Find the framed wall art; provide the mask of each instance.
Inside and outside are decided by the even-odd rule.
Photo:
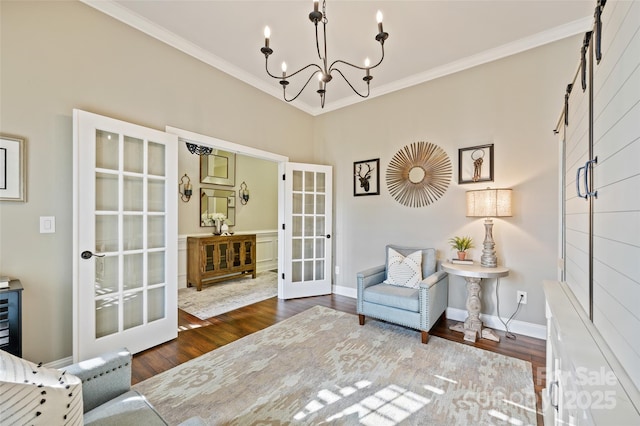
[[[23,139],[5,136],[0,136],[0,201],[26,201],[25,174],[25,140]]]
[[[362,160],[354,163],[353,177],[354,175],[353,188],[354,196],[379,195],[380,191],[379,185],[380,179],[379,167],[380,159]]]
[[[387,185],[389,192],[400,204],[410,207],[420,208],[435,202],[444,195],[450,183],[453,171],[449,157],[442,148],[429,142],[421,141],[405,146],[394,155],[387,169],[386,176]]]
[[[494,181],[494,144],[483,145],[459,149],[458,164],[459,168],[458,173],[458,183],[462,184],[482,182],[490,182]]]

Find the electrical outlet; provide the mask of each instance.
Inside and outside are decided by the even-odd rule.
[[[526,304],[527,304],[527,292],[523,291],[517,291],[517,303]]]

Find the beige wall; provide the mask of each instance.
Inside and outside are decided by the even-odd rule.
[[[453,235],[470,234],[480,243],[483,238],[482,220],[464,217],[464,191],[486,185],[457,185],[454,179],[445,195],[432,205],[418,209],[401,206],[391,198],[384,183],[384,171],[395,151],[412,142],[427,141],[441,146],[448,154],[456,174],[458,148],[487,143],[495,143],[495,187],[514,188],[514,218],[496,219],[494,231],[500,261],[512,269],[512,274],[501,282],[501,313],[505,316],[513,312],[516,290],[529,291],[529,302],[516,319],[542,324],[545,318],[541,279],[556,278],[557,228],[557,142],[551,131],[559,114],[567,78],[575,71],[578,38],[569,39],[314,118],[126,26],[78,2],[1,2],[0,131],[28,138],[28,203],[0,203],[0,273],[19,277],[24,285],[24,356],[44,363],[71,355],[71,208],[72,108],[78,108],[163,130],[168,125],[286,156],[292,161],[331,164],[334,168],[334,263],[341,268],[334,284],[354,289],[356,271],[383,262],[383,246],[387,243],[437,247],[441,259],[451,255],[445,241]],[[352,197],[352,162],[380,157],[382,169],[381,196]],[[201,232],[196,222],[198,205],[195,201],[180,204],[180,234]],[[463,309],[465,291],[461,280],[451,279],[450,306]],[[56,234],[38,234],[38,216],[56,216]],[[484,312],[495,313],[494,284],[486,283]],[[178,172],[181,177],[191,166],[181,147]],[[249,213],[246,218],[248,229],[266,226]],[[261,197],[260,183],[247,179],[253,197]],[[188,172],[195,184],[197,173]]]
[[[236,167],[235,186],[231,187],[199,183],[199,156],[190,153],[182,143],[179,147],[179,177],[186,173],[190,177],[193,188],[193,195],[190,201],[186,203],[181,201],[178,207],[179,225],[178,234],[183,235],[189,235],[205,233],[211,233],[211,227],[200,227],[200,205],[199,200],[200,188],[215,188],[235,191],[236,195],[236,225],[232,227],[234,232],[277,231],[278,166],[276,162],[259,159],[243,155],[236,155]],[[250,192],[250,201],[245,205],[241,204],[238,197],[240,184],[245,181]]]
[[[334,278],[337,285],[355,287],[355,272],[384,262],[384,245],[390,243],[421,247],[436,247],[441,260],[452,256],[446,240],[455,235],[471,235],[478,247],[470,252],[478,261],[484,236],[483,218],[465,218],[465,190],[492,188],[513,188],[514,217],[494,219],[494,236],[499,263],[511,268],[510,276],[500,281],[500,312],[505,319],[515,310],[516,290],[528,291],[528,302],[515,319],[538,324],[545,324],[542,279],[557,279],[558,142],[552,131],[558,119],[568,78],[575,72],[579,37],[558,42],[333,112],[318,117],[316,123],[316,161],[334,165],[335,211],[335,261],[341,272]],[[403,147],[417,141],[427,141],[438,145],[447,152],[454,169],[452,181],[443,197],[425,208],[410,208],[397,203],[387,191],[385,172],[393,155]],[[457,185],[458,149],[489,143],[495,144],[495,182]],[[353,161],[381,158],[381,196],[353,197]],[[465,310],[466,292],[462,278],[450,277],[449,307]],[[486,279],[483,283],[483,313],[496,314],[495,282]]]
[[[47,362],[71,356],[72,324],[72,269],[72,108],[78,108],[162,130],[168,125],[280,154],[284,153],[294,161],[310,161],[314,158],[311,143],[312,117],[131,28],[79,2],[2,2],[0,6],[0,49],[2,57],[0,72],[0,132],[27,138],[28,201],[24,203],[0,202],[0,273],[20,278],[25,288],[23,312],[24,357],[37,361]],[[39,234],[39,216],[56,216],[56,234]],[[248,182],[259,199],[258,183]],[[192,232],[181,223],[179,232]],[[264,226],[257,221],[249,226]]]

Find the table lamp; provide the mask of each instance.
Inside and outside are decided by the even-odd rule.
[[[492,230],[493,224],[492,217],[507,217],[512,216],[511,203],[511,189],[492,189],[488,188],[483,190],[474,190],[466,192],[467,217],[485,217],[485,236],[481,259],[481,267],[497,267],[497,258],[494,249],[495,245],[492,234]]]

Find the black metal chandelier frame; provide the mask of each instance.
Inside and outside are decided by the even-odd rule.
[[[265,57],[265,68],[268,75],[275,79],[279,79],[283,89],[283,97],[286,102],[291,102],[298,98],[307,86],[314,76],[319,75],[319,87],[317,91],[321,99],[321,108],[324,108],[326,89],[326,84],[332,80],[333,70],[340,75],[352,90],[354,93],[363,98],[369,97],[370,93],[370,81],[374,78],[370,75],[370,71],[380,65],[384,59],[384,44],[389,34],[383,31],[380,11],[378,14],[378,33],[374,38],[380,43],[381,49],[381,56],[378,62],[372,65],[359,66],[349,62],[340,59],[333,61],[328,67],[327,45],[326,28],[328,21],[326,10],[326,0],[323,0],[322,11],[318,11],[318,2],[314,1],[314,10],[309,14],[309,18],[315,27],[316,50],[322,65],[314,63],[309,64],[289,74],[283,69],[282,75],[275,75],[269,71],[268,60],[273,51],[269,46],[269,37],[268,26],[265,30],[265,46],[260,49]],[[367,85],[366,93],[359,92],[336,65],[343,64],[366,72],[363,78]],[[286,89],[289,84],[289,79],[298,74],[310,68],[315,69],[310,75],[300,90],[291,98],[287,98]],[[321,50],[318,25],[321,21],[322,25],[322,50]]]

